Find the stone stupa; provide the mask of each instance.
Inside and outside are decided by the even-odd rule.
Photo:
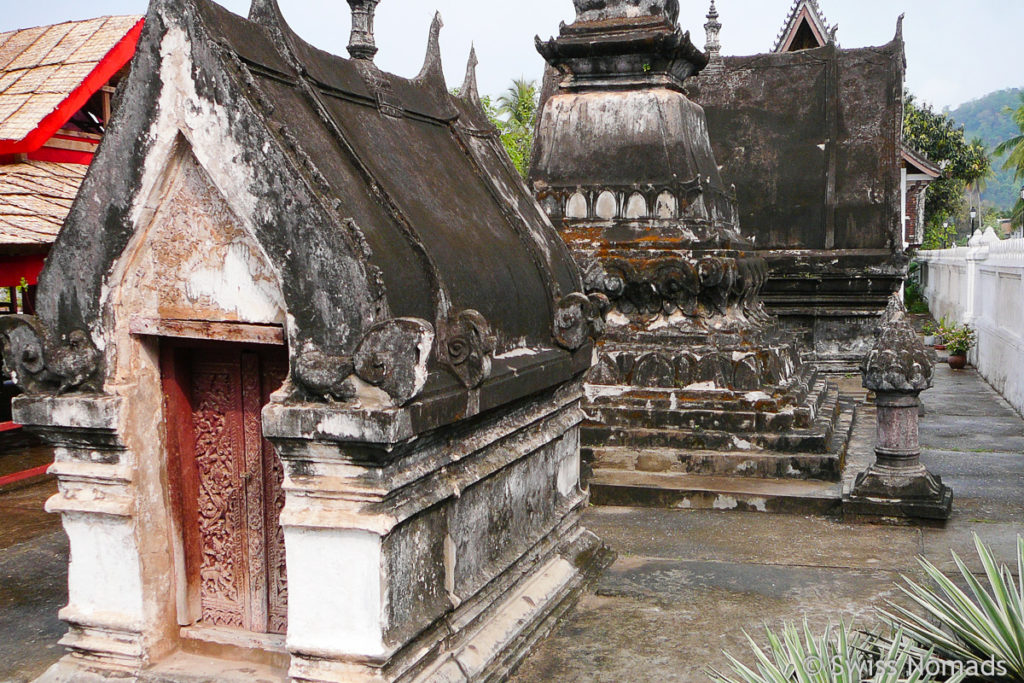
[[[684,95],[683,82],[706,67],[708,59],[677,25],[679,6],[675,0],[575,0],[577,21],[561,27],[560,37],[536,43],[548,63],[530,178],[531,187],[584,270],[587,294],[607,296],[607,329],[598,346],[598,362],[589,379],[584,454],[593,470],[591,482],[595,502],[754,509],[833,508],[840,500],[839,484],[852,417],[836,386],[803,362],[794,342],[766,312],[759,298],[768,268],[738,225],[735,191],[721,177],[711,147],[704,111]]]

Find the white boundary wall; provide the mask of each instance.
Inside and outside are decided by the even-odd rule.
[[[989,383],[1005,396],[1019,412],[1024,413],[1024,238],[1001,241],[987,230],[985,235],[974,238],[971,246],[950,249],[919,252],[918,258],[924,266],[922,277],[923,292],[934,317],[969,324],[978,331],[978,346],[971,352],[970,360]]]

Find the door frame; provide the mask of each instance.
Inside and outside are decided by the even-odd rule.
[[[201,563],[202,553],[201,532],[196,522],[199,518],[199,472],[194,450],[193,420],[177,418],[192,415],[190,363],[186,359],[186,354],[199,350],[248,352],[266,357],[268,348],[276,347],[288,353],[285,345],[174,336],[159,338],[159,364],[166,444],[163,450],[168,494],[173,520],[175,565],[180,571],[175,585],[178,626],[202,630],[226,628],[202,623]],[[239,631],[254,637],[280,638],[277,634],[263,631],[252,631],[243,628]],[[270,531],[264,528],[264,547],[270,542]],[[265,558],[264,563],[269,591],[270,572]],[[264,480],[264,507],[268,488]],[[263,395],[270,392],[263,390],[259,402],[263,405]],[[270,521],[267,515],[265,524]]]

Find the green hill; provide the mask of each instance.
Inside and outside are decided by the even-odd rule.
[[[1015,108],[1020,106],[1019,89],[1008,89],[994,92],[975,100],[966,103],[947,112],[953,119],[964,126],[967,139],[980,138],[990,151],[1003,141],[1020,133],[1012,120],[1010,113],[1005,111],[1007,107]],[[1000,210],[1009,210],[1019,198],[1020,184],[1014,181],[1012,171],[1002,171],[1004,157],[993,157],[992,164],[995,175],[989,180],[981,198]]]

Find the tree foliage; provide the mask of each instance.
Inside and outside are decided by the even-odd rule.
[[[539,103],[539,94],[536,82],[523,79],[516,79],[505,93],[495,100],[488,96],[480,97],[483,109],[491,123],[498,130],[502,144],[520,175],[525,179],[529,170],[531,159],[535,126]],[[458,95],[460,89],[454,88],[451,94]]]
[[[505,93],[498,97],[492,112],[487,112],[500,131],[502,142],[519,172],[525,179],[530,165],[535,127],[539,103],[539,93],[536,82],[522,79],[515,79]]]
[[[963,104],[948,112],[949,116],[965,127],[965,134],[968,139],[979,138],[992,156],[994,150],[999,144],[1017,133],[1011,113],[1018,104],[1021,91],[1017,89],[1006,89],[990,93],[982,97]],[[997,167],[981,193],[981,199],[986,204],[991,204],[999,210],[1008,210],[1018,202],[1020,183],[1014,181],[1013,170],[1004,170]]]
[[[968,143],[962,126],[958,126],[949,116],[935,111],[930,105],[917,103],[916,99],[908,92],[905,97],[904,142],[943,168],[943,176],[929,185],[926,198],[925,221],[925,239],[934,242],[935,235],[929,240],[929,231],[934,232],[942,229],[944,222],[960,214],[965,204],[964,195],[966,189],[971,185],[976,192],[991,173],[991,163],[983,143],[977,139]]]
[[[1012,170],[1014,174],[1014,181],[1024,180],[1024,92],[1019,93],[1020,105],[1012,111],[1012,119],[1020,134],[1012,136],[1005,140],[996,147],[995,152],[996,156],[1007,156],[1006,160],[1003,165],[1004,170]],[[1024,201],[1018,200],[1013,210],[1013,225],[1021,225],[1024,221]]]

